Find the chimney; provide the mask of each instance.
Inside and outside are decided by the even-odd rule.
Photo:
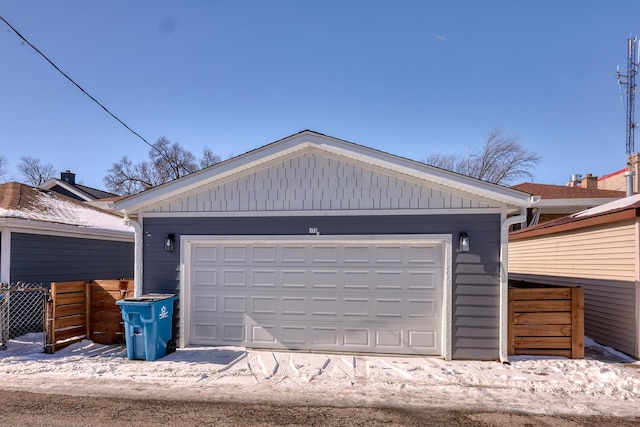
[[[75,173],[70,172],[70,170],[65,170],[67,171],[61,172],[61,180],[73,186],[75,186]]]
[[[589,173],[583,178],[581,182],[581,186],[582,188],[593,189],[597,189],[597,177],[591,176],[593,175]]]

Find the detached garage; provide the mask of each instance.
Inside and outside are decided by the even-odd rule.
[[[451,358],[506,359],[506,246],[508,225],[525,220],[521,215],[507,219],[510,213],[520,214],[532,203],[529,194],[487,183],[317,133],[304,131],[185,177],[117,202],[116,209],[123,212],[136,228],[136,293],[162,292],[179,294],[178,331],[180,345],[228,345],[260,348],[339,352],[432,355]],[[468,251],[460,247],[461,238],[468,239]]]

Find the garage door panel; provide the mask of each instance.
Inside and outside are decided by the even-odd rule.
[[[277,270],[273,269],[262,269],[258,270],[251,270],[250,275],[250,279],[249,287],[267,287],[274,288],[277,286],[279,275]]]
[[[328,351],[342,351],[417,354],[436,354],[439,350],[440,332],[416,330],[405,324],[377,324],[364,326],[355,324],[333,325],[299,325],[283,323],[272,323],[259,324],[249,322],[245,324],[233,324],[225,325],[205,323],[197,323],[195,332],[191,343],[201,345],[245,345],[249,341],[253,347],[300,350],[318,349]]]
[[[277,308],[277,297],[266,296],[264,297],[251,297],[250,313],[255,314],[261,314],[276,315],[278,311]]]
[[[198,263],[214,262],[218,260],[217,259],[218,247],[214,246],[196,246],[193,251],[193,262]]]
[[[199,321],[198,319],[194,319],[193,323],[192,332],[193,335],[192,340],[196,343],[206,343],[204,342],[213,343],[219,343],[217,330],[218,328],[218,324],[213,322],[207,321]]]
[[[251,341],[260,344],[276,344],[275,334],[276,335],[276,325],[253,325],[251,328]]]
[[[252,260],[256,263],[264,263],[273,264],[276,260],[277,253],[277,249],[275,245],[270,245],[268,246],[256,246],[252,248]]]
[[[370,333],[369,329],[363,328],[345,328],[343,336],[344,336],[344,346],[350,346],[359,347],[363,349],[371,348]]]
[[[302,326],[290,325],[283,325],[279,327],[281,332],[281,341],[283,345],[290,345],[294,349],[299,349],[304,348],[308,336],[307,331],[307,327]]]
[[[196,317],[202,313],[215,313],[217,310],[218,297],[215,295],[199,295],[199,297],[194,300],[193,307],[193,312]]]
[[[307,241],[293,244],[286,242],[268,243],[237,243],[219,242],[194,244],[194,256],[189,263],[191,311],[189,343],[208,345],[239,345],[278,349],[291,349],[440,355],[443,306],[443,244],[431,242],[368,243],[354,242],[319,243]]]
[[[337,317],[339,314],[338,298],[334,297],[310,297],[310,313],[315,316],[323,317],[328,316]]]
[[[239,269],[225,269],[221,271],[222,275],[221,283],[222,287],[246,287],[248,283],[247,282],[247,271]]]
[[[246,297],[244,296],[237,295],[235,296],[222,296],[222,312],[225,316],[229,314],[234,313],[244,314],[247,310]]]
[[[246,326],[242,323],[237,323],[235,324],[225,324],[221,325],[222,333],[221,338],[223,342],[231,343],[235,343],[239,345],[247,341],[246,338]]]
[[[218,282],[218,270],[214,268],[210,269],[204,268],[199,268],[196,270],[194,270],[194,286],[199,287],[207,287],[216,286]]]
[[[387,322],[391,318],[406,319],[421,318],[420,322],[438,322],[442,315],[441,305],[439,296],[432,296],[428,298],[423,295],[417,294],[410,296],[396,297],[393,293],[388,296],[353,296],[345,295],[335,296],[331,294],[311,296],[257,295],[250,296],[235,293],[215,296],[207,295],[202,295],[193,300],[193,312],[195,316],[208,316],[221,320],[234,314],[244,315],[258,319],[299,319],[310,315],[318,316],[318,322],[327,317],[333,317],[340,321],[375,321],[380,318]]]

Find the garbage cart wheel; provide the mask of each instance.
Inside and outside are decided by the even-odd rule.
[[[176,341],[172,340],[169,340],[167,344],[167,354],[169,354],[175,352],[177,348],[177,345]]]

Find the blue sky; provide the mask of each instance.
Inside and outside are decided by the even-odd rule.
[[[480,148],[488,132],[495,127],[518,137],[523,145],[544,157],[534,172],[535,182],[564,185],[572,173],[604,175],[625,167],[625,110],[615,75],[616,65],[625,66],[629,33],[640,34],[640,1],[622,0],[615,2],[581,0],[501,1],[254,0],[186,1],[113,0],[108,2],[3,0],[0,14],[80,85],[151,143],[163,135],[199,156],[206,145],[225,159],[307,129],[417,160],[430,153],[462,153]],[[56,170],[71,169],[83,184],[101,189],[109,167],[125,154],[135,162],[147,159],[148,147],[79,91],[0,22],[0,89],[0,153],[10,161],[10,173],[5,179],[22,180],[15,168],[21,156],[30,155],[54,166]]]

